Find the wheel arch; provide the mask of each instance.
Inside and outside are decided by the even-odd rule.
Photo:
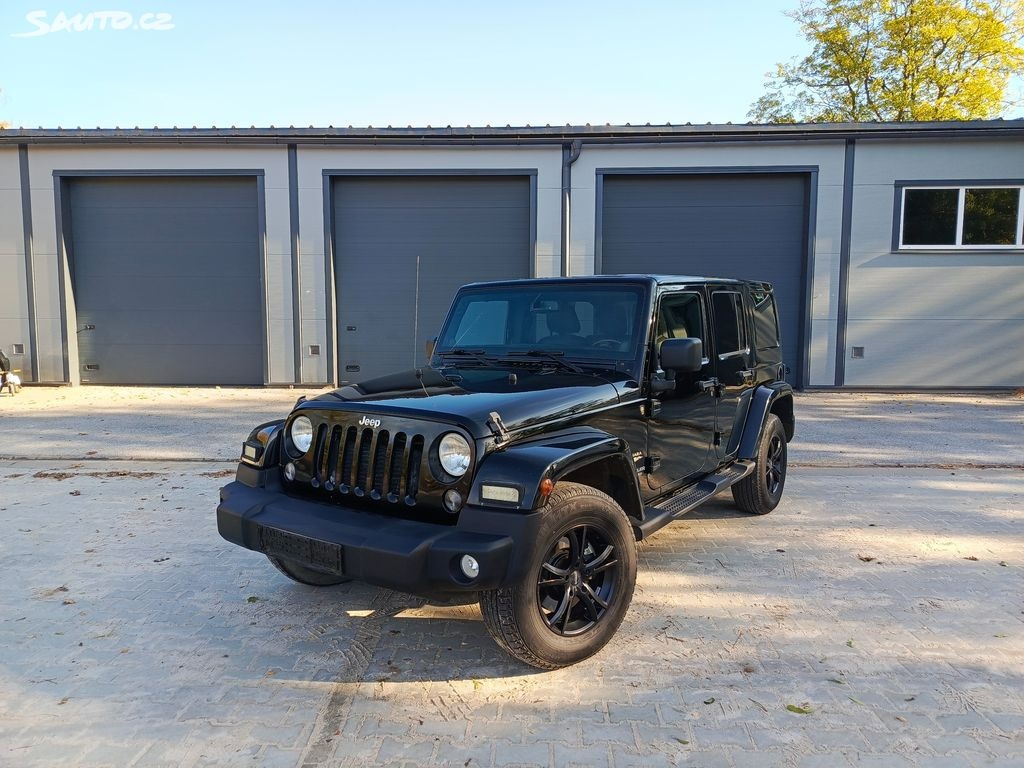
[[[489,505],[481,496],[481,486],[487,484],[518,487],[522,501],[513,507],[528,511],[543,506],[545,498],[540,492],[540,484],[545,480],[572,482],[588,485],[604,492],[619,504],[631,519],[642,520],[643,506],[628,444],[622,439],[593,428],[582,428],[552,433],[532,441],[516,445],[488,456],[481,464],[473,483],[468,501],[472,504]]]
[[[779,417],[785,431],[787,442],[792,441],[795,431],[794,402],[792,394],[777,397],[773,400],[769,411]]]
[[[280,439],[286,419],[277,419],[260,424],[252,429],[243,443],[241,461],[260,468],[271,465],[278,460]]]
[[[795,432],[795,424],[793,404],[793,391],[791,386],[784,382],[775,382],[757,388],[752,396],[737,455],[742,459],[751,459],[756,457],[765,422],[769,414],[775,414],[782,423],[786,436],[787,442],[792,440]]]
[[[643,506],[634,468],[627,453],[617,452],[574,467],[557,477],[556,481],[572,482],[590,486],[602,491],[612,498],[623,510],[629,518],[638,522],[643,520]]]

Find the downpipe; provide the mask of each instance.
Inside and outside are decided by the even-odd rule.
[[[561,193],[561,276],[570,276],[570,218],[572,175],[571,167],[581,155],[582,141],[578,139],[562,144]]]

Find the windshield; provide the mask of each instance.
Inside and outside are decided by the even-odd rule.
[[[637,285],[603,285],[526,284],[519,286],[487,287],[465,289],[459,293],[437,343],[437,356],[470,360],[522,356],[537,360],[554,357],[601,364],[622,369],[632,369],[642,355],[646,308],[644,287]]]

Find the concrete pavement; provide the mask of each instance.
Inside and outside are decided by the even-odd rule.
[[[603,653],[570,669],[541,673],[513,662],[488,639],[475,606],[430,606],[415,598],[352,583],[318,591],[290,583],[259,557],[217,537],[212,511],[243,432],[266,415],[286,411],[297,393],[245,389],[183,398],[180,390],[29,390],[0,404],[6,459],[0,462],[0,555],[7,566],[0,591],[0,766],[263,765],[632,766],[1024,766],[1024,473],[1020,468],[1022,401],[1008,396],[946,396],[802,395],[786,496],[780,508],[766,517],[741,516],[724,497],[641,544],[637,593],[621,630]],[[920,435],[945,446],[941,458],[920,449]]]
[[[264,421],[284,417],[300,395],[313,396],[325,390],[305,389],[246,389],[95,387],[60,388],[29,387],[15,397],[0,395],[0,458],[80,459],[211,460],[235,461],[248,430]],[[927,465],[936,464],[1024,467],[1024,398],[1006,394],[887,394],[818,392],[797,394],[797,438],[791,447],[791,459],[798,464],[821,466]]]

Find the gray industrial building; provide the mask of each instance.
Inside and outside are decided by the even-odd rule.
[[[953,123],[759,126],[753,125],[378,129],[266,129],[0,130],[0,343],[29,383],[284,385],[351,381],[422,363],[424,341],[435,333],[454,288],[469,281],[514,277],[658,272],[766,279],[776,284],[792,382],[801,387],[925,388],[999,388],[1024,384],[1024,120]]]

